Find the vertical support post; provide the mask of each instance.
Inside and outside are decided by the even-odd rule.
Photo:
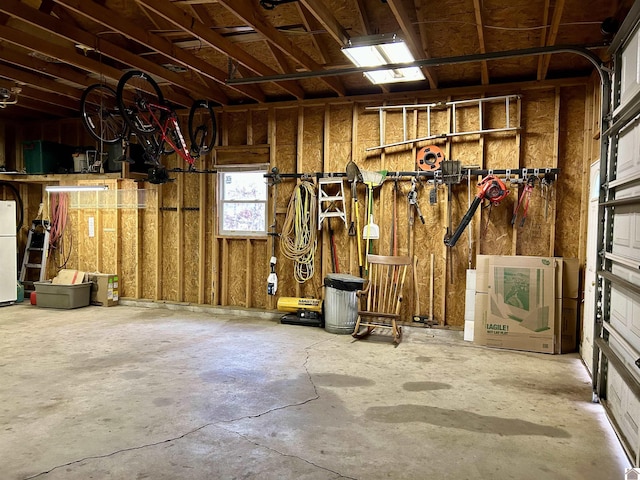
[[[138,198],[139,192],[136,187],[135,198],[137,203],[136,208],[136,214],[135,219],[136,223],[135,254],[135,277],[136,283],[135,298],[139,299],[143,297],[143,284],[144,280],[143,269],[143,252],[142,247],[144,235],[144,212],[150,208],[148,203],[150,195],[145,198],[145,202],[147,202],[146,209],[140,208],[140,199]],[[145,190],[143,191],[147,194],[151,190]],[[126,161],[124,163],[128,165]]]
[[[556,87],[555,92],[555,102],[554,125],[554,138],[552,164],[552,168],[557,168],[559,159],[560,137],[559,133],[560,125],[561,92],[560,87]],[[549,218],[550,227],[549,256],[554,256],[555,247],[556,223],[556,202],[557,196],[553,195],[550,201],[550,220]]]
[[[184,302],[184,284],[183,280],[184,276],[184,174],[179,174],[177,180],[176,205],[177,209],[176,213],[177,217],[177,225],[176,234],[177,238],[175,256],[176,254],[176,266],[177,290],[177,302]]]
[[[352,130],[351,134],[352,138],[351,145],[351,159],[357,163],[356,155],[358,151],[358,123],[359,119],[358,104],[354,102],[352,105]],[[352,236],[353,241],[349,241],[349,273],[353,274],[358,271],[357,242],[360,235]],[[354,225],[358,225],[358,223],[353,216],[357,213],[352,209],[350,220]],[[351,183],[347,189],[349,193],[349,197],[351,200],[350,205],[353,205]]]
[[[323,143],[322,150],[322,167],[323,171],[326,171],[328,166],[330,147],[330,135],[331,121],[330,122],[331,107],[327,102],[324,109]],[[321,279],[325,278],[329,272],[329,268],[331,256],[331,249],[328,232],[326,228],[322,228],[319,234],[321,234],[321,252],[320,256],[321,268]],[[318,199],[320,196],[320,187],[318,184]],[[317,215],[317,212],[311,212],[312,215]],[[318,202],[318,208],[321,208],[320,202]],[[330,220],[331,219],[327,218],[327,225]]]
[[[221,282],[221,305],[224,306],[228,305],[229,279],[229,261],[223,261],[222,263]],[[229,240],[226,238],[222,238],[222,258],[227,259],[229,258]]]
[[[246,274],[245,281],[245,305],[247,308],[251,308],[252,288],[252,280],[254,276],[254,271],[253,267],[254,263],[253,254],[253,248],[251,239],[247,237],[245,244],[245,270]]]
[[[276,150],[276,130],[275,125],[276,117],[274,107],[268,108],[268,120],[267,135],[270,146],[269,153],[270,168],[277,167]],[[268,309],[273,310],[276,306],[274,297],[267,294],[266,282],[270,266],[267,264],[266,269],[263,273],[264,278],[263,291],[266,297],[266,304]],[[276,250],[276,236],[269,236],[268,240],[265,244],[266,248],[266,253],[265,258],[271,259],[271,253]],[[273,216],[274,208],[269,208],[267,213],[270,226],[277,220]],[[271,205],[277,204],[277,192],[272,188],[270,188]],[[280,263],[276,264],[276,271],[279,271]]]
[[[206,292],[205,286],[206,278],[206,247],[206,235],[207,213],[206,205],[207,203],[207,181],[208,175],[199,175],[198,229],[198,295],[197,300],[199,304],[205,304]],[[207,164],[202,166],[206,168]]]
[[[163,185],[157,185],[157,202],[155,214],[156,216],[156,225],[157,225],[155,241],[156,245],[156,266],[154,292],[154,300],[159,301],[162,297],[162,268],[163,246],[162,238],[163,238],[162,232],[163,228],[163,216],[161,208],[163,201]]]
[[[518,168],[522,168],[522,141],[521,130],[517,130],[515,138],[516,144],[517,162]],[[517,255],[518,233],[518,229],[516,223],[512,227],[512,242],[511,255]],[[516,105],[517,110],[517,114],[518,126],[522,125],[521,124],[522,106],[522,102],[520,97],[518,97]],[[518,197],[518,192],[516,188],[515,196],[516,194],[516,200]],[[508,97],[507,100],[508,103]]]

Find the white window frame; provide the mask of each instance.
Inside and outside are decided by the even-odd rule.
[[[218,236],[225,237],[266,237],[268,234],[268,229],[269,217],[268,219],[269,195],[268,186],[266,178],[264,179],[265,193],[265,200],[245,201],[231,200],[227,201],[224,197],[224,178],[225,174],[250,172],[259,173],[263,175],[269,172],[269,164],[253,164],[251,165],[229,165],[217,167],[217,230]],[[231,203],[255,203],[264,204],[265,218],[263,229],[260,231],[252,231],[224,230],[224,206],[226,202]]]

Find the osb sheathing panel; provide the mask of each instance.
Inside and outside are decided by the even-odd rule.
[[[118,210],[115,208],[106,208],[100,209],[101,237],[100,241],[101,245],[101,252],[97,268],[98,271],[106,273],[113,273],[117,272],[118,262]]]
[[[161,259],[160,257],[162,253],[157,250],[156,246],[158,242],[157,237],[161,234],[159,230],[160,226],[161,217],[158,210],[161,192],[164,186],[155,186],[145,183],[143,188],[153,190],[157,193],[152,196],[154,201],[147,203],[147,207],[142,211],[142,229],[143,233],[141,238],[142,246],[141,250],[142,254],[142,293],[143,298],[152,299],[156,299],[156,274]],[[162,291],[157,293],[162,299]]]
[[[538,92],[528,92],[523,97],[523,145],[522,158],[523,168],[544,167],[553,168],[557,152],[555,141],[555,116],[556,102],[554,90],[545,90]],[[516,226],[518,238],[517,254],[524,255],[549,255],[551,247],[551,236],[552,220],[545,220],[540,200],[540,189],[538,184],[532,193],[527,217],[524,227]],[[522,189],[514,186],[512,193],[513,202],[517,202]],[[521,214],[516,221],[520,222]],[[584,125],[583,119],[580,128]]]
[[[321,172],[330,170],[324,170],[323,163],[323,149],[324,121],[325,111],[324,107],[316,107],[312,108],[304,108],[303,113],[303,117],[304,127],[302,132],[301,155],[300,157],[303,165],[303,173]]]
[[[100,227],[97,218],[98,210],[93,208],[86,208],[79,211],[78,225],[79,249],[78,268],[87,271],[98,271],[97,256],[98,249],[101,248],[99,239],[100,233],[99,231]],[[95,235],[92,237],[88,236],[90,219],[93,219]]]
[[[223,127],[228,133],[228,145],[243,145],[247,144],[247,112],[235,112],[231,113],[224,114],[225,125]]]
[[[119,209],[120,221],[120,230],[119,234],[120,246],[119,250],[120,254],[120,264],[119,295],[123,297],[135,297],[137,286],[136,270],[137,264],[137,254],[139,243],[144,240],[138,236],[138,208],[123,208]],[[129,180],[124,180],[119,185],[123,205],[130,205],[135,206],[137,202],[137,184]]]
[[[178,237],[178,215],[176,211],[170,210],[161,211],[162,221],[162,247],[161,268],[161,278],[162,298],[171,301],[179,301],[178,295],[179,283],[183,281],[178,276],[178,247],[177,243]]]
[[[260,110],[256,109],[251,111],[251,127],[253,139],[254,140],[250,143],[255,145],[266,144],[268,143],[268,110],[264,109]]]
[[[269,273],[269,269],[270,251],[267,255],[266,240],[254,240],[252,243],[252,256],[251,261],[252,265],[251,286],[251,306],[255,308],[267,308],[266,279]]]
[[[183,249],[178,254],[183,257],[183,269],[181,281],[182,281],[184,290],[184,296],[183,301],[195,303],[198,303],[199,281],[199,262],[202,261],[198,256],[199,246],[199,240],[198,236],[199,230],[199,212],[196,210],[185,210],[182,216],[184,236],[183,243]],[[186,207],[191,207],[193,204],[184,203]]]
[[[351,155],[352,123],[352,104],[346,104],[329,107],[329,114],[328,151],[325,155],[324,171],[331,172],[345,172],[347,163]],[[333,230],[336,247],[337,265],[339,272],[348,272],[351,261],[349,253],[349,239],[347,226],[340,218],[326,218],[323,223],[323,228],[328,234],[329,220]],[[347,215],[349,211],[346,194],[349,187],[348,183],[345,178],[342,184],[344,200],[340,205],[336,205],[333,209],[339,208]],[[328,251],[325,260],[328,267],[327,271],[331,273],[331,255]],[[336,187],[328,190],[330,195],[336,195],[340,193]],[[330,206],[325,203],[324,208]]]
[[[584,154],[583,132],[584,128],[585,100],[586,91],[585,87],[574,87],[570,88],[562,88],[560,97],[563,107],[560,114],[560,125],[559,144],[561,173],[554,188],[557,205],[555,240],[555,255],[567,257],[578,257],[580,242],[577,232],[580,224],[579,215],[581,205],[582,169]]]
[[[228,242],[228,257],[222,260],[227,263],[227,267],[229,274],[228,278],[222,280],[227,282],[228,296],[228,305],[246,306],[245,294],[246,290],[246,241],[245,239],[230,239]]]

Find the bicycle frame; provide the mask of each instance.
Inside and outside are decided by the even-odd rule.
[[[150,104],[144,106],[144,111],[150,116],[146,119],[160,130],[157,143],[158,152],[156,152],[158,157],[161,152],[162,143],[165,142],[181,157],[189,164],[191,169],[197,159],[191,154],[186,144],[183,133],[180,128],[176,113],[170,108],[163,105]],[[171,137],[170,132],[174,132],[179,144],[178,146]],[[154,109],[161,112],[160,118],[154,113]]]

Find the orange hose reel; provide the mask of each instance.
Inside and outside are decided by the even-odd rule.
[[[445,159],[445,155],[440,148],[434,145],[429,145],[420,149],[417,154],[416,162],[419,169],[425,171],[433,171],[438,170]]]

